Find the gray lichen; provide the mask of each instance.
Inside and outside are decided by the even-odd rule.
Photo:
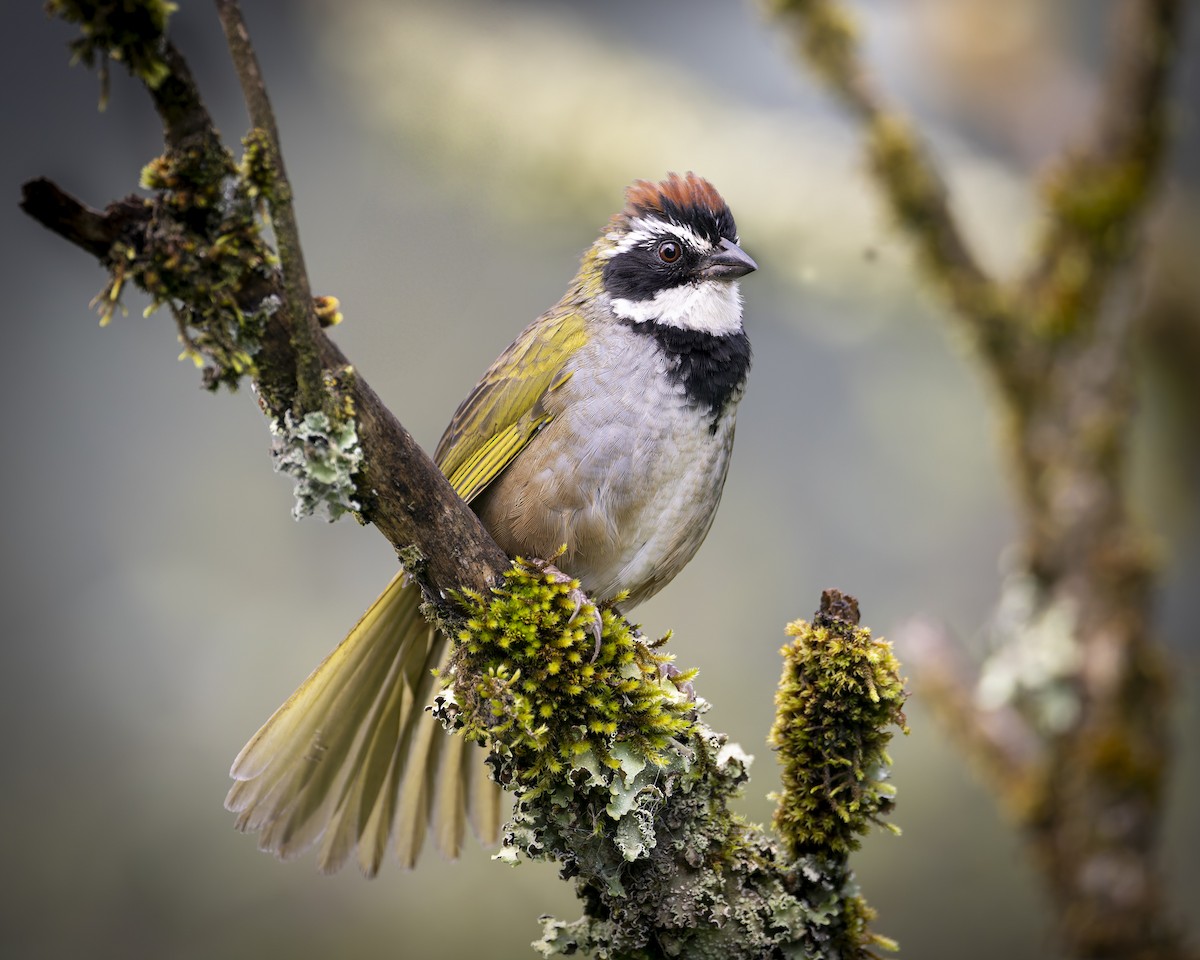
[[[354,420],[348,417],[335,423],[324,411],[306,413],[298,422],[289,411],[281,420],[272,421],[271,430],[274,437],[272,456],[276,471],[287,474],[295,480],[293,516],[297,519],[318,514],[331,522],[347,512],[356,511],[361,507],[355,498],[356,488],[353,477],[364,459]]]
[[[520,559],[488,597],[471,593],[462,598],[466,611],[434,714],[448,727],[489,747],[493,777],[514,794],[515,804],[499,859],[516,862],[522,858],[554,861],[574,884],[585,913],[573,922],[543,916],[543,936],[532,946],[544,957],[584,954],[599,958],[860,958],[888,942],[867,930],[872,913],[858,892],[842,846],[817,843],[794,855],[758,827],[745,823],[729,809],[747,781],[751,756],[699,720],[708,704],[687,695],[691,673],[668,678],[665,662],[612,607],[600,610],[600,645],[589,628],[597,613],[590,601],[580,605],[577,585]],[[894,720],[893,696],[880,713],[866,691],[860,735],[878,735],[864,724]],[[878,657],[871,674],[876,694],[898,687],[891,658]],[[812,646],[814,659],[830,659],[831,670],[844,669],[846,646]],[[865,631],[850,631],[869,657],[882,650]]]
[[[1014,570],[1006,579],[1001,599],[990,623],[987,638],[991,652],[981,667],[975,699],[982,710],[991,710],[1005,705],[1018,707],[1044,734],[1057,735],[1070,728],[1077,720],[1081,707],[1076,681],[1083,659],[1083,651],[1077,635],[1078,613],[1073,603],[1062,597],[1050,603],[1034,577]]]
[[[664,768],[644,767],[630,783],[619,772],[530,802],[519,800],[505,845],[537,858],[561,862],[566,876],[573,876],[586,913],[571,923],[543,916],[543,937],[532,945],[544,958],[582,952],[600,958],[634,957],[747,958],[819,956],[809,932],[821,922],[788,887],[786,871],[779,871],[772,844],[761,831],[733,817],[726,806],[746,782],[749,757],[699,722],[693,735]]]

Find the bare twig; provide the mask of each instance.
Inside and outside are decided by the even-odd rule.
[[[252,125],[265,133],[274,183],[269,202],[283,278],[282,290],[285,302],[293,316],[292,335],[301,412],[322,410],[327,401],[322,382],[320,361],[316,344],[319,326],[312,304],[312,298],[293,204],[291,187],[286,173],[277,125],[257,59],[237,0],[216,0],[216,7],[239,79]]]
[[[103,212],[87,206],[63,191],[49,179],[39,178],[23,184],[20,208],[44,226],[97,258],[104,259],[112,246],[121,236],[144,228],[149,212],[141,200],[135,197],[111,205]]]

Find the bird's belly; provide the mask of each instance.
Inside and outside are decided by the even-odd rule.
[[[719,418],[714,429],[711,417],[664,415],[663,407],[641,402],[628,404],[578,404],[539,433],[475,504],[487,528],[508,553],[549,558],[566,546],[556,565],[581,580],[585,589],[603,599],[628,589],[627,607],[649,598],[674,577],[693,556],[711,527],[727,471],[734,427],[732,411]]]

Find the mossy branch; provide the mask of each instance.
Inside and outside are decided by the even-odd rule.
[[[701,721],[708,704],[690,695],[690,673],[678,673],[614,609],[603,609],[600,643],[586,627],[598,613],[590,604],[578,609],[569,584],[538,565],[518,560],[497,590],[467,598],[443,692],[434,711],[447,727],[486,746],[495,778],[516,796],[501,858],[553,859],[575,883],[585,914],[571,923],[544,917],[544,937],[534,945],[543,956],[586,954],[618,958],[730,958],[799,957],[853,960],[895,946],[869,929],[874,913],[860,894],[847,858],[863,832],[885,819],[893,804],[886,749],[894,725],[903,727],[904,692],[890,648],[857,625],[857,602],[830,590],[811,626],[799,621],[788,629],[798,640],[784,650],[786,662],[772,739],[785,773],[777,824],[783,844],[731,813],[730,802],[743,790],[751,758]]]
[[[911,236],[923,274],[946,294],[964,322],[969,338],[999,377],[1006,393],[1020,393],[1025,387],[1028,362],[1018,357],[1017,320],[1010,297],[983,271],[950,206],[947,191],[927,148],[908,119],[885,103],[861,63],[858,48],[858,29],[853,17],[838,0],[763,0],[767,9],[789,33],[812,69],[864,129],[868,167],[877,181],[894,219]]]
[[[21,206],[34,219],[96,257],[111,275],[97,301],[103,322],[114,317],[126,286],[136,286],[173,312],[185,352],[203,368],[206,387],[234,386],[250,377],[277,436],[278,462],[298,480],[298,511],[355,512],[379,529],[399,551],[413,548],[426,560],[412,570],[427,596],[444,606],[446,593],[455,588],[486,589],[500,578],[509,561],[438,469],[326,334],[312,322],[311,341],[318,359],[320,404],[301,396],[301,361],[296,330],[311,325],[312,297],[297,306],[280,267],[280,255],[266,243],[258,213],[263,200],[279,200],[279,170],[259,133],[250,133],[241,163],[221,141],[185,60],[163,32],[171,6],[154,1],[101,4],[55,0],[47,9],[84,26],[79,56],[88,63],[124,63],[143,81],[162,122],[166,150],[145,168],[140,182],[150,196],[130,196],[99,212],[73,198],[48,180],[36,180],[24,185]],[[330,323],[341,317],[328,297],[316,305]]]

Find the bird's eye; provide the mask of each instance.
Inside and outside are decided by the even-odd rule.
[[[665,240],[660,243],[657,248],[657,254],[660,260],[668,264],[676,262],[680,257],[682,253],[681,245],[677,242],[672,240]]]

